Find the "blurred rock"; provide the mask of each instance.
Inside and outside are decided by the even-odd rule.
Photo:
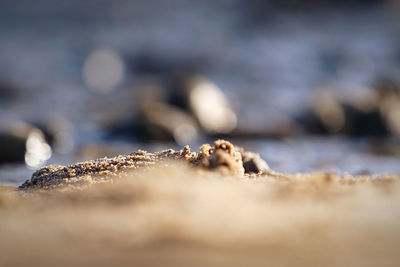
[[[316,134],[338,134],[359,137],[371,137],[400,136],[400,97],[398,84],[392,81],[384,80],[380,80],[375,86],[371,92],[364,97],[352,100],[343,100],[338,98],[327,92],[318,92],[314,97],[311,109],[303,116],[303,121],[308,132]]]
[[[201,147],[201,151],[197,160],[199,160],[202,166],[211,169],[220,169],[225,172],[243,175],[244,173],[253,174],[266,174],[270,169],[267,163],[261,158],[259,154],[247,151],[244,151],[242,147],[235,146],[231,143],[227,141],[219,139],[214,142],[214,146],[207,144],[203,144]]]
[[[400,137],[400,81],[396,79],[381,79],[375,84],[375,88],[377,101],[377,108],[384,119],[384,122],[389,131],[393,136]]]
[[[332,133],[337,133],[342,132],[345,127],[346,122],[349,120],[349,116],[353,117],[357,113],[355,109],[354,112],[350,111],[350,114],[347,114],[344,107],[342,103],[341,103],[331,95],[330,95],[325,92],[321,92],[313,101],[312,107],[314,112],[327,132]]]
[[[371,110],[361,110],[353,106],[349,105],[343,105],[343,109],[345,114],[346,121],[344,126],[340,133],[351,136],[360,137],[380,137],[389,136],[391,133],[389,129],[387,124],[385,123],[385,119],[379,111],[375,109]]]
[[[167,104],[155,102],[149,102],[140,108],[137,120],[142,129],[142,137],[149,140],[159,140],[174,141],[179,144],[191,143],[197,139],[199,131],[197,124],[194,118],[187,113],[177,108]]]
[[[117,126],[110,126],[112,135],[136,137],[147,140],[170,141],[174,141],[180,144],[192,143],[197,139],[200,134],[207,134],[211,136],[220,134],[224,134],[228,135],[236,126],[236,115],[222,91],[214,84],[205,78],[199,76],[184,74],[181,72],[173,72],[159,76],[145,76],[139,81],[139,85],[133,88],[138,92],[135,93],[136,115],[131,115],[131,118],[126,119]]]
[[[306,128],[308,132],[315,134],[338,134],[359,137],[371,137],[386,136],[390,134],[382,114],[375,107],[367,108],[360,108],[361,105],[359,105],[344,103],[332,96],[325,95],[314,98],[312,109],[305,116]]]
[[[237,117],[224,93],[213,83],[209,80],[203,77],[195,75],[189,75],[181,73],[174,73],[171,77],[172,82],[170,87],[171,91],[170,103],[191,112],[196,119],[203,130],[208,134],[225,134],[234,130],[237,124]]]
[[[7,129],[0,132],[0,152],[0,163],[19,162],[25,162],[26,165],[31,168],[36,168],[41,166],[51,157],[51,149],[49,145],[45,140],[45,136],[41,130],[29,124],[20,122],[15,122],[7,127]]]
[[[332,134],[339,133],[343,128],[345,124],[345,113],[341,104],[337,99],[328,92],[324,91],[321,91],[316,93],[313,97],[311,108],[304,114],[302,119],[305,125],[306,130],[311,133],[316,134]]]
[[[26,137],[12,134],[10,133],[0,133],[0,149],[3,153],[0,153],[0,163],[13,162],[24,162],[25,160],[26,144]]]

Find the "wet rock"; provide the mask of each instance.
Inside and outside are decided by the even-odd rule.
[[[213,83],[209,80],[203,77],[195,75],[190,75],[182,73],[176,73],[171,76],[170,93],[171,91],[170,103],[184,109],[188,112],[192,113],[197,120],[202,129],[208,134],[219,134],[228,133],[235,129],[237,122],[237,117],[224,93]]]
[[[343,104],[343,109],[345,113],[346,119],[345,124],[340,133],[350,136],[363,137],[382,137],[389,136],[391,133],[385,121],[384,115],[378,111],[380,110],[361,110],[354,106],[350,105]]]
[[[383,93],[374,94],[372,99],[359,99],[351,101],[342,100],[326,92],[319,92],[313,101],[312,108],[303,116],[303,121],[308,132],[315,134],[339,134],[348,136],[363,137],[383,137],[397,134],[395,133],[396,123],[399,124],[399,134],[400,132],[400,125],[396,119],[390,119],[391,117],[400,118],[400,101],[392,95],[388,98],[382,96],[388,94],[386,88]],[[399,115],[395,115],[397,106],[399,109]]]
[[[304,115],[304,120],[306,125],[307,131],[316,134],[334,134],[340,132],[344,127],[346,118],[345,113],[341,104],[337,99],[328,92],[324,91],[316,93],[313,98],[311,107],[309,111]]]
[[[149,140],[159,140],[174,141],[179,144],[191,143],[197,139],[199,130],[195,119],[187,113],[177,108],[167,104],[155,102],[148,102],[146,105],[141,107],[137,118],[138,124],[142,130],[142,138]]]
[[[25,160],[26,144],[26,136],[20,136],[8,133],[0,133],[0,151],[2,151],[0,154],[0,163],[15,162],[24,162]]]
[[[398,137],[400,137],[400,82],[396,79],[387,79],[380,79],[375,85],[376,96],[377,102],[377,108],[380,114],[383,118],[384,123],[391,135]]]
[[[16,122],[7,126],[7,128],[0,133],[0,152],[0,163],[19,162],[23,162],[30,167],[35,168],[44,164],[51,156],[51,149],[49,145],[45,140],[45,136],[41,130],[29,124],[20,122]]]
[[[174,141],[180,144],[191,143],[196,140],[199,134],[207,134],[211,136],[222,134],[229,134],[236,126],[236,116],[227,99],[219,88],[211,82],[203,77],[195,76],[179,73],[175,73],[170,75],[165,79],[146,78],[137,89],[138,93],[136,93],[138,106],[136,115],[117,126],[111,126],[113,135],[121,135],[132,136],[147,140],[170,141]]]

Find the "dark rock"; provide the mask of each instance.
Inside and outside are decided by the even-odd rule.
[[[382,78],[376,82],[374,88],[376,93],[377,109],[379,113],[382,118],[386,128],[391,135],[396,137],[400,137],[400,80],[393,78]]]
[[[168,75],[166,79],[149,77],[143,80],[141,85],[137,87],[136,102],[138,105],[136,114],[123,122],[119,123],[119,126],[111,126],[112,136],[125,136],[138,137],[139,139],[165,141],[174,141],[179,144],[190,143],[196,140],[200,133],[205,133],[211,136],[222,134],[229,134],[236,126],[236,115],[222,91],[214,84],[205,78],[186,74],[179,72],[175,72]]]
[[[313,100],[310,109],[306,111],[302,118],[300,119],[305,125],[307,132],[315,134],[335,134],[340,132],[343,128],[345,124],[346,116],[341,103],[333,96],[329,93],[324,91],[320,91],[313,96]]]
[[[15,162],[25,162],[26,142],[26,137],[22,136],[20,136],[8,133],[0,133],[0,163]]]
[[[242,155],[243,166],[245,170],[245,173],[254,173],[258,174],[259,173],[263,173],[269,170],[270,169],[267,163],[262,159],[261,159],[260,155],[252,152],[243,152]]]
[[[194,118],[187,113],[177,108],[167,104],[154,102],[153,103],[148,103],[141,107],[137,119],[138,126],[142,129],[141,137],[148,140],[170,141],[174,141],[179,144],[191,143],[196,140],[199,132],[197,124]]]
[[[171,81],[169,86],[170,90],[170,103],[192,113],[197,120],[202,129],[208,134],[225,134],[230,132],[235,129],[237,122],[237,117],[224,93],[213,83],[209,80],[203,77],[195,75],[190,75],[182,73],[174,73],[171,77]]]
[[[303,115],[303,121],[308,132],[315,134],[338,134],[357,137],[383,137],[395,134],[393,131],[394,126],[390,124],[390,117],[394,114],[387,114],[390,107],[390,103],[384,103],[384,99],[392,103],[396,102],[396,98],[392,96],[388,98],[382,96],[388,94],[389,90],[383,89],[382,94],[376,94],[372,100],[364,102],[361,98],[356,101],[344,101],[324,92],[320,92],[313,102],[312,108]]]
[[[388,136],[391,134],[386,123],[382,113],[380,113],[378,109],[368,110],[361,110],[354,106],[344,104],[343,108],[345,115],[346,120],[342,130],[340,132],[346,135],[360,137],[381,137]]]
[[[29,166],[35,168],[40,166],[46,162],[51,155],[51,149],[49,145],[45,140],[45,136],[41,130],[29,124],[20,122],[16,122],[6,127],[8,128],[0,133],[0,152],[0,163],[19,162],[24,162]]]

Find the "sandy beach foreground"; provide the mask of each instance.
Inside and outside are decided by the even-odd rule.
[[[244,152],[225,143],[217,143],[212,147],[204,147],[200,153],[194,154],[184,149],[173,159],[155,161],[146,168],[124,168],[123,172],[106,171],[74,173],[53,183],[54,170],[64,174],[63,167],[55,167],[34,176],[42,182],[28,182],[20,189],[0,187],[0,266],[170,266],[389,266],[398,266],[400,259],[398,248],[400,241],[400,175],[380,176],[339,177],[332,174],[311,174],[281,175],[265,168],[256,173],[243,167]]]

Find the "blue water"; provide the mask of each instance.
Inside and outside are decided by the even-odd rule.
[[[75,0],[60,4],[49,1],[39,1],[34,5],[28,0],[18,2],[6,1],[0,9],[0,80],[15,84],[20,90],[13,99],[0,101],[0,126],[16,120],[45,121],[54,118],[62,118],[74,125],[74,151],[67,155],[53,155],[49,163],[69,164],[82,159],[119,153],[126,153],[139,148],[155,150],[177,146],[173,144],[107,143],[105,126],[110,121],[131,116],[138,102],[136,86],[142,77],[129,68],[133,57],[148,52],[163,61],[180,61],[196,65],[198,72],[216,83],[231,101],[243,126],[256,128],[271,115],[294,116],[309,105],[313,92],[320,89],[328,89],[345,98],[357,97],[380,73],[393,74],[400,73],[400,35],[398,14],[393,7],[369,7],[320,9],[304,12],[289,12],[269,13],[263,22],[253,22],[251,14],[246,14],[239,1],[192,1],[191,5],[179,0],[165,2],[161,1],[98,1],[96,5]],[[355,174],[368,171],[374,174],[387,173],[400,173],[399,159],[391,155],[382,156],[370,154],[366,142],[348,139],[304,137],[300,139],[277,140],[242,140],[238,142],[249,149],[260,153],[274,170],[287,173],[320,170]],[[124,67],[124,80],[112,91],[103,94],[89,90],[82,80],[82,68],[85,58],[94,50],[99,48],[111,49],[121,57]],[[0,166],[0,183],[18,184],[30,176],[32,170],[20,165]],[[82,156],[82,148],[101,143],[97,152]]]

